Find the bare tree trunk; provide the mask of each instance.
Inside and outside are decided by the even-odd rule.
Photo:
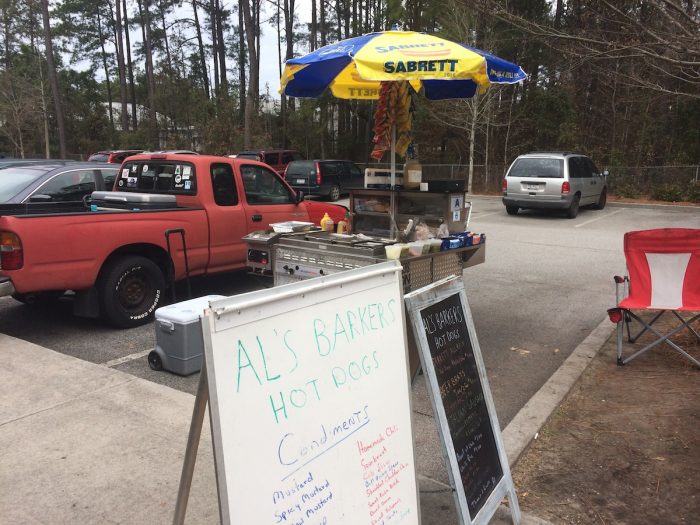
[[[137,109],[133,71],[133,67],[130,46],[129,26],[126,0],[116,0],[119,1],[123,1],[123,11],[125,34],[126,52],[131,99],[132,111],[132,126],[135,131],[138,125]]]
[[[312,12],[311,19],[311,26],[309,48],[309,52],[313,52],[317,47],[318,38],[317,21],[317,9],[316,0],[311,0],[311,8]],[[324,0],[319,0],[322,2]]]
[[[238,12],[238,29],[239,43],[238,56],[239,78],[240,117],[239,118],[242,125],[244,125],[244,119],[246,108],[246,100],[247,86],[245,62],[245,29],[243,13],[239,3]]]
[[[467,192],[471,194],[473,186],[474,160],[474,154],[476,138],[476,128],[478,116],[478,108],[479,102],[475,97],[474,99],[470,100],[469,104],[471,112],[471,121],[469,131],[469,166],[468,171]]]
[[[211,28],[212,50],[212,57],[214,65],[213,72],[214,70],[214,94],[215,98],[219,96],[220,92],[219,72],[218,65],[218,49],[217,40],[218,40],[216,27],[217,23],[216,12],[216,0],[210,0],[210,18]]]
[[[101,51],[101,55],[105,76],[108,100],[108,111],[110,124],[109,139],[110,147],[114,148],[114,129],[113,100],[109,69],[107,61],[107,55],[104,44],[105,39],[102,30],[101,16],[98,8],[96,11],[98,34],[100,41]]]
[[[282,91],[280,99],[280,115],[282,131],[281,144],[283,148],[287,148],[287,99],[285,93]],[[280,3],[278,1],[277,6],[277,30],[278,36],[277,40],[278,62],[278,76],[281,77],[282,71],[282,59],[281,44],[282,34],[280,25],[281,17]],[[285,27],[288,14],[288,0],[284,0],[284,5]],[[289,35],[285,33],[285,38],[289,39]]]
[[[64,117],[63,110],[61,104],[61,96],[54,59],[52,38],[50,30],[50,22],[48,0],[42,0],[42,14],[46,52],[48,75],[53,97],[59,138],[60,157],[65,159],[67,155]]]
[[[222,90],[225,96],[228,96],[228,86],[226,60],[226,53],[223,29],[222,9],[217,0],[217,29],[219,52],[218,51],[219,58],[220,74]]]
[[[148,100],[149,110],[148,108],[151,147],[155,149],[160,149],[160,143],[156,113],[155,102],[155,84],[152,53],[152,43],[150,21],[150,0],[143,0],[143,7],[141,4],[141,0],[139,0],[138,4],[141,14],[144,39],[145,63],[146,76],[147,80]]]
[[[194,16],[195,27],[198,45],[200,64],[202,71],[202,78],[207,99],[210,99],[210,92],[206,59],[201,29],[199,21],[197,6],[197,0],[192,0],[192,5]]]
[[[256,26],[251,12],[249,0],[240,0],[239,5],[243,12],[248,51],[249,62],[250,80],[247,92],[247,96],[244,119],[244,148],[251,148],[251,132],[253,117],[257,110],[257,94],[256,87],[258,84],[259,60],[258,49],[256,43]]]
[[[126,76],[124,54],[121,4],[121,0],[116,0],[115,5],[116,16],[114,33],[116,44],[118,72],[119,76],[121,115],[120,121],[122,131],[128,131],[129,127],[126,84]],[[110,11],[112,10],[111,0],[109,3]]]
[[[321,158],[327,158],[326,134],[327,128],[327,116],[328,110],[326,101],[322,99],[320,103],[320,133],[321,131],[320,142]],[[325,1],[321,0],[320,3],[320,18],[319,22],[320,36],[320,46],[323,47],[327,44],[326,29],[326,24]]]
[[[165,7],[163,4],[162,0],[158,4],[158,8],[161,20],[162,27],[163,31],[163,41],[165,46],[166,56],[166,62],[170,73],[174,72],[172,61],[169,45],[165,15]]]
[[[43,121],[45,148],[45,158],[50,160],[50,144],[49,121],[49,115],[48,106],[46,98],[45,87],[43,73],[43,68],[40,60],[38,60],[40,81],[41,105]]]

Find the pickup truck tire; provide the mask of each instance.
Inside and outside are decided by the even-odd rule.
[[[120,328],[130,328],[148,323],[153,319],[155,310],[164,294],[165,284],[164,276],[158,266],[149,259],[138,256],[125,256],[109,263],[97,285],[101,303],[101,312],[104,318],[113,325]]]

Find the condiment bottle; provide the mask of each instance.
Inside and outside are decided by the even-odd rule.
[[[334,230],[334,223],[333,219],[329,216],[327,212],[326,212],[320,222],[321,230],[329,232],[333,232]]]

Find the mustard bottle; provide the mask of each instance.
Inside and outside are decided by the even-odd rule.
[[[327,212],[326,212],[320,222],[321,230],[329,232],[333,232],[334,230],[334,223],[333,219],[329,216]]]

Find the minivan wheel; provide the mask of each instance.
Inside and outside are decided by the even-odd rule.
[[[604,209],[606,204],[607,198],[607,190],[603,189],[596,204],[595,203],[594,208],[600,210]]]
[[[337,185],[333,185],[330,189],[327,198],[330,201],[336,201],[339,199],[340,195],[340,189]]]
[[[569,208],[566,210],[566,214],[569,219],[572,219],[577,217],[579,210],[580,196],[576,195],[578,196],[575,196]]]
[[[519,211],[519,207],[515,206],[511,206],[507,205],[506,207],[506,211],[508,215],[517,215],[518,211]]]

